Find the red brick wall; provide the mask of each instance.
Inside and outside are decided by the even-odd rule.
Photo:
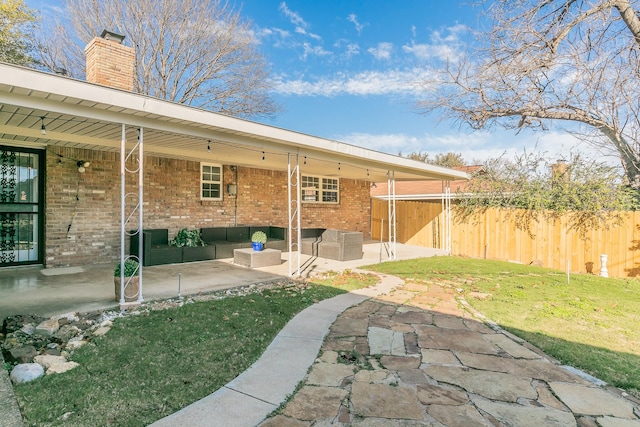
[[[99,37],[94,37],[85,48],[86,62],[86,80],[90,82],[126,90],[130,92],[134,90],[134,70],[135,52],[133,48],[122,45],[117,42]]]
[[[73,266],[116,261],[120,253],[120,167],[119,154],[115,153],[50,147],[47,152],[45,264],[49,267],[60,266]],[[200,162],[150,157],[144,161],[144,228],[168,228],[171,239],[179,229],[235,225],[273,225],[286,227],[288,223],[287,196],[287,173],[241,167],[237,168],[237,199],[226,194],[227,184],[236,182],[236,172],[228,165],[223,166],[224,194],[221,202],[200,201]],[[365,181],[340,179],[340,203],[336,205],[314,204],[302,204],[302,227],[333,228],[363,232],[367,238],[370,234],[370,210],[369,183]],[[128,175],[127,192],[137,192],[137,176]],[[92,162],[84,174],[78,173],[76,161],[81,159]],[[128,251],[128,240],[125,244]]]

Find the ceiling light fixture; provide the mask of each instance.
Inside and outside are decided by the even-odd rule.
[[[43,116],[41,116],[41,133],[42,135],[46,135],[47,134],[46,127],[44,121],[45,117]]]
[[[208,140],[207,151],[209,154],[211,151],[211,146],[210,148],[211,140]]]

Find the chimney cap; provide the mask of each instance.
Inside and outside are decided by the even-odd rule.
[[[104,39],[117,42],[118,44],[122,44],[122,43],[125,38],[125,36],[105,29],[101,34],[100,37],[104,38]]]

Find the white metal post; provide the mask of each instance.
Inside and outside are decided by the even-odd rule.
[[[126,194],[125,175],[125,156],[126,150],[125,143],[126,139],[125,130],[125,125],[122,123],[121,134],[120,157],[121,198],[121,207],[121,234],[120,267],[120,304],[125,303],[124,291],[125,293],[125,242],[126,228],[125,205]]]
[[[441,239],[442,239],[441,248],[450,253],[451,253],[452,241],[451,243],[452,236],[452,223],[451,204],[451,200],[450,181],[443,181],[442,202],[443,222],[442,229],[443,231]]]
[[[142,289],[143,277],[142,259],[143,249],[143,209],[142,205],[143,197],[143,129],[140,128],[137,142],[131,151],[127,151],[126,144],[126,127],[122,123],[120,154],[121,196],[121,251],[120,256],[121,270],[120,305],[125,304],[125,290],[130,285],[131,277],[125,277],[125,262],[129,259],[134,259],[138,261],[138,286],[137,301],[142,303],[143,299]],[[138,256],[125,254],[125,236],[132,236],[138,234]],[[137,193],[126,193],[126,173],[138,173],[138,186]],[[138,151],[137,168],[130,170],[126,168],[126,162],[131,159],[137,148]],[[136,211],[138,215],[137,222],[137,227],[131,231],[127,231],[127,226],[131,224],[132,220],[135,217]],[[127,200],[130,199],[134,201],[130,211],[127,211]]]
[[[138,207],[139,221],[138,219],[140,238],[138,241],[139,246],[138,250],[138,254],[143,255],[143,243],[142,232],[144,228],[143,225],[143,192],[144,172],[143,168],[144,160],[144,130],[141,126],[139,130],[138,157],[139,161],[138,170]],[[143,302],[143,283],[142,264],[140,261],[139,266],[139,279],[138,302]]]
[[[388,183],[388,219],[389,241],[389,258],[395,261],[396,257],[396,202],[395,179],[394,171],[387,171]]]
[[[288,197],[288,228],[289,250],[289,276],[301,276],[301,192],[299,162],[299,155],[288,153],[288,187],[287,191]]]

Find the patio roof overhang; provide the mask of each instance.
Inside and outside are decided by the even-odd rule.
[[[122,123],[127,126],[127,141],[135,142],[138,128],[144,128],[144,147],[145,155],[218,163],[282,171],[287,171],[289,154],[298,155],[302,173],[374,181],[387,180],[387,171],[392,171],[396,181],[429,179],[446,181],[469,178],[466,173],[339,142],[237,118],[83,81],[8,64],[0,63],[0,144],[33,147],[54,146],[120,152]],[[46,127],[46,136],[41,133],[42,116]]]

